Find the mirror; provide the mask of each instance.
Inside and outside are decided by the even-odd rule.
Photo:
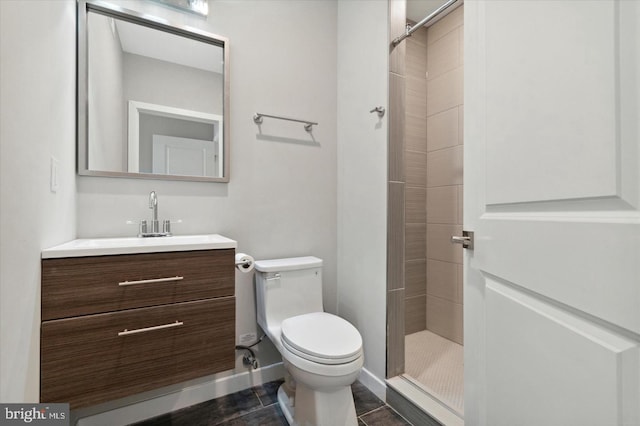
[[[229,51],[227,39],[191,28],[175,26],[161,20],[97,1],[79,1],[78,6],[78,171],[80,175],[225,182],[229,181],[228,90]]]

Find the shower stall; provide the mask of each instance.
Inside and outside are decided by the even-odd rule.
[[[429,413],[441,411],[446,415],[435,417],[453,424],[462,419],[464,409],[463,386],[463,287],[462,246],[451,243],[451,237],[462,235],[463,187],[463,6],[461,1],[408,0],[404,2],[390,2],[391,36],[400,35],[392,43],[390,64],[389,212],[388,331],[387,375],[391,387]]]

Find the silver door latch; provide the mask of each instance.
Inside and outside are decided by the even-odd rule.
[[[474,232],[470,231],[463,231],[463,235],[461,236],[452,236],[451,238],[451,242],[457,244],[462,244],[463,248],[470,249],[471,251],[474,247]]]

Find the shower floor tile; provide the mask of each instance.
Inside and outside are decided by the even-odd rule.
[[[464,411],[463,376],[463,346],[429,331],[425,330],[405,336],[405,374],[409,376],[431,395],[461,415]]]

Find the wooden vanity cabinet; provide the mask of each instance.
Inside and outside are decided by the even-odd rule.
[[[69,402],[72,410],[235,368],[235,342],[234,249],[218,249],[197,251],[47,259],[42,260],[41,388],[41,402]]]

